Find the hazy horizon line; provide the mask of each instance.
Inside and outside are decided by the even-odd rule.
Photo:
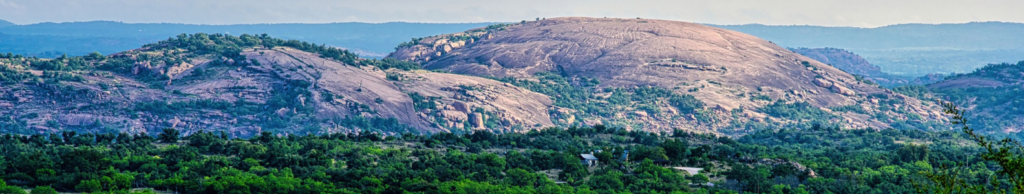
[[[480,22],[452,22],[448,23],[440,22],[423,22],[401,21],[375,22],[362,22],[358,21],[338,22],[316,23],[246,23],[224,24],[210,24],[188,23],[154,22],[142,22],[138,23],[108,20],[71,21],[61,21],[59,22],[53,21],[23,24],[14,23],[4,19],[0,19],[0,21],[4,21],[19,26],[23,26],[43,24],[87,23],[92,22],[110,22],[126,24],[161,24],[184,25],[207,26],[222,26],[245,25],[277,25],[300,24],[312,25],[353,23],[364,24],[383,24],[396,23],[419,24],[475,24],[498,23],[517,23],[523,21],[502,21]],[[1024,22],[1000,21],[969,21],[971,22],[954,23],[899,23],[873,27],[841,26],[818,25],[804,24],[773,24],[751,23],[723,24],[694,22],[690,22],[705,25],[728,26],[737,26],[754,25],[788,27],[823,27],[846,28],[851,28],[870,29],[901,25],[950,25],[980,23],[994,23],[1017,24],[1024,24]],[[651,19],[671,21],[689,22],[689,21],[649,18],[641,18],[644,19]],[[572,17],[585,17],[583,16],[569,16]],[[634,19],[632,18],[619,18],[622,19]]]

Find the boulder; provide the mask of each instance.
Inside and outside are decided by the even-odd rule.
[[[845,95],[850,96],[854,96],[856,93],[852,90],[848,88],[841,86],[837,85],[833,85],[831,88],[834,92]]]
[[[473,113],[469,115],[469,120],[471,125],[475,128],[484,128],[484,116],[480,113],[476,112],[478,113]]]
[[[447,53],[451,51],[452,50],[452,46],[448,45],[444,45],[443,48],[444,53]]]
[[[452,109],[463,112],[464,113],[470,113],[470,109],[468,105],[466,103],[459,101],[455,101],[455,102],[451,104],[452,108]]]
[[[174,118],[170,120],[169,119],[167,123],[171,125],[171,129],[172,128],[178,127],[176,126],[181,123],[181,120],[175,117],[176,118]]]
[[[649,116],[647,112],[645,111],[635,111],[634,114],[639,117],[644,118],[648,117]]]
[[[833,83],[830,81],[824,79],[818,78],[817,78],[813,80],[813,82],[814,84],[820,87],[829,88],[833,86]]]
[[[274,113],[281,117],[287,117],[289,110],[290,109],[285,108],[281,108],[279,109]]]
[[[68,114],[63,116],[61,120],[63,124],[70,126],[85,126],[94,125],[96,121],[97,121],[102,118],[95,115],[87,114]]]
[[[453,121],[465,121],[468,119],[468,115],[464,112],[457,111],[453,110],[444,110],[440,112],[442,117],[443,117],[448,120]]]

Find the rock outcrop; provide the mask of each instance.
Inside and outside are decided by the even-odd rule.
[[[525,130],[534,127],[553,126],[547,111],[552,107],[551,97],[486,78],[424,71],[382,70],[374,66],[351,64],[288,47],[267,48],[260,46],[243,49],[235,59],[213,54],[197,54],[184,50],[164,49],[158,46],[119,53],[109,57],[135,61],[122,73],[96,70],[89,74],[81,74],[83,81],[66,81],[55,84],[3,84],[0,89],[0,115],[15,115],[27,121],[27,129],[37,132],[56,132],[60,130],[146,132],[157,133],[164,127],[178,128],[188,134],[199,130],[226,131],[235,136],[251,136],[263,131],[278,133],[319,133],[360,132],[371,126],[375,132],[391,135],[408,132],[425,133],[464,129],[463,123],[468,123],[472,129],[503,131]],[[413,93],[427,99],[415,103],[411,97]],[[437,108],[416,108],[419,103],[432,105]],[[401,75],[407,79],[388,79],[387,75]],[[459,86],[473,86],[471,92]],[[105,61],[89,61],[100,65]],[[164,61],[189,61],[172,63]]]
[[[552,18],[496,28],[475,29],[460,33],[423,38],[418,44],[400,47],[388,57],[419,62],[427,69],[440,69],[465,75],[521,78],[526,80],[540,72],[551,72],[570,79],[593,78],[600,80],[600,87],[622,88],[655,86],[694,96],[711,107],[721,107],[725,110],[757,111],[766,104],[762,101],[746,97],[752,95],[763,95],[775,100],[784,100],[788,102],[806,102],[823,109],[858,104],[874,94],[888,94],[886,89],[862,82],[856,77],[837,68],[798,54],[767,41],[742,33],[687,22],[645,19],[571,18]],[[888,124],[874,120],[869,116],[858,113],[843,113],[853,123],[845,123],[847,127],[865,127],[886,128]],[[913,112],[929,120],[943,120],[939,106],[912,101],[908,106],[922,112]],[[655,114],[648,116],[650,122],[656,123],[673,116],[671,108],[667,108],[670,114]],[[666,122],[656,128],[668,129],[692,124]],[[475,41],[464,44],[452,44],[450,40],[461,38]]]

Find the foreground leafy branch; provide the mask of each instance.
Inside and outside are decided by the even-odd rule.
[[[1019,193],[1024,192],[1024,146],[1017,140],[1007,138],[997,141],[993,141],[988,137],[977,133],[967,124],[967,120],[964,116],[965,111],[960,109],[954,103],[942,103],[946,114],[952,115],[951,123],[961,127],[961,132],[967,135],[969,139],[983,149],[980,158],[988,162],[998,164],[1000,168],[996,171],[997,175],[991,178],[988,184],[970,184],[960,176],[962,168],[949,168],[945,167],[934,173],[927,172],[923,173],[930,181],[931,185],[917,185],[920,193]],[[1001,178],[1009,183],[1008,187],[1001,186]],[[966,166],[961,163],[956,166]]]

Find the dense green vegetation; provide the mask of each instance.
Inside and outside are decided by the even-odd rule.
[[[967,120],[964,116],[965,111],[960,109],[954,103],[944,103],[944,112],[953,116],[952,123],[960,127],[960,131],[975,145],[981,148],[980,158],[986,161],[989,166],[997,166],[995,175],[988,177],[989,181],[985,182],[970,178],[976,173],[975,169],[983,164],[972,162],[961,162],[954,165],[943,165],[935,172],[923,172],[929,181],[918,186],[918,190],[923,193],[1019,193],[1024,192],[1024,146],[1017,140],[1006,138],[996,141],[989,137],[976,133],[974,128],[970,127]]]
[[[94,54],[81,57],[71,57],[63,56],[53,59],[44,59],[32,57],[26,57],[8,53],[6,54],[0,54],[0,82],[8,84],[19,83],[23,81],[29,81],[42,82],[44,78],[46,83],[56,83],[63,81],[79,82],[84,81],[79,72],[72,71],[87,69],[91,64],[86,60],[95,58]],[[41,70],[43,75],[39,76],[34,75],[26,70]]]
[[[0,82],[7,84],[18,83],[24,80],[34,77],[33,75],[27,72],[23,71],[19,67],[12,64],[9,65],[5,63],[4,65],[0,65]],[[13,55],[9,53],[6,55],[0,55],[4,59],[18,59],[16,60],[10,60],[12,62],[16,61],[20,61],[23,57],[19,55]],[[7,62],[8,60],[1,60],[0,61]]]
[[[601,82],[595,78],[574,78],[570,79],[554,73],[544,72],[536,74],[532,79],[519,79],[511,77],[497,79],[535,92],[544,94],[552,97],[556,106],[576,110],[572,114],[577,118],[609,118],[624,112],[641,111],[651,115],[660,115],[664,114],[662,101],[668,101],[666,105],[674,107],[680,115],[694,115],[700,122],[714,122],[704,111],[705,104],[701,101],[688,94],[678,94],[670,90],[659,87],[649,86],[626,88],[596,88]],[[564,118],[570,116],[563,113],[553,112],[553,119]],[[612,121],[610,125],[620,125],[625,121]]]
[[[145,45],[142,47],[162,47],[168,49],[185,49],[192,53],[197,55],[216,54],[230,58],[237,58],[242,49],[257,46],[262,46],[268,48],[272,48],[276,46],[284,46],[319,54],[323,57],[338,60],[353,65],[357,65],[358,56],[344,49],[313,44],[304,41],[294,40],[287,40],[270,37],[265,34],[257,35],[244,34],[240,36],[235,36],[220,34],[208,34],[199,33],[195,34],[181,34],[174,38],[152,44]]]
[[[1024,115],[1024,99],[1020,96],[1024,96],[1024,92],[1019,85],[1015,86],[991,88],[984,87],[959,88],[944,90],[938,90],[933,92],[939,95],[943,100],[947,100],[953,102],[973,102],[971,103],[962,103],[962,105],[974,105],[976,111],[984,111],[984,114],[971,115],[971,124],[981,129],[992,131],[997,131],[1005,127],[1019,125],[1019,121]]]
[[[516,193],[606,193],[621,192],[642,193],[697,192],[811,193],[912,193],[917,191],[913,186],[928,180],[920,173],[942,172],[938,166],[950,166],[960,163],[975,164],[961,167],[971,172],[953,176],[968,184],[1012,181],[1001,177],[993,179],[1002,169],[985,163],[986,158],[974,156],[983,149],[972,145],[961,133],[947,131],[932,132],[915,130],[846,130],[818,125],[803,129],[763,130],[737,139],[678,131],[659,134],[599,126],[592,127],[536,130],[528,133],[495,134],[485,131],[463,134],[439,133],[427,136],[408,133],[398,136],[381,136],[376,133],[301,135],[280,136],[265,132],[249,139],[232,138],[224,132],[198,132],[179,138],[177,130],[168,128],[156,138],[143,134],[77,134],[73,132],[24,136],[7,134],[0,137],[0,176],[8,186],[32,188],[49,186],[59,191],[107,191],[124,192],[129,188],[147,188],[188,193],[392,193],[406,192],[449,193],[511,192]],[[691,166],[704,168],[700,176],[691,176],[664,166]],[[578,154],[591,152],[599,159],[598,166],[590,167],[581,164]],[[989,189],[1010,188],[1007,183]],[[710,181],[714,186],[696,184]],[[372,122],[366,126],[385,126]]]
[[[589,192],[588,184],[604,185],[584,181],[590,174],[574,155],[584,148],[598,148],[585,141],[565,141],[561,144],[550,144],[546,140],[584,137],[612,133],[621,138],[658,139],[657,135],[599,128],[550,129],[526,134],[498,135],[482,132],[460,136],[444,133],[427,136],[408,134],[398,137],[382,137],[374,133],[297,136],[278,137],[268,132],[251,139],[231,139],[224,133],[199,132],[176,141],[177,130],[167,129],[157,138],[141,135],[117,134],[77,134],[71,133],[25,136],[4,135],[1,145],[7,151],[0,158],[3,179],[9,184],[32,187],[49,184],[57,190],[86,192],[107,191],[123,192],[127,188],[144,187],[189,193],[198,192],[221,193],[225,192],[256,193],[381,193],[407,192],[456,193],[463,190],[473,193],[488,192],[539,192],[544,193]],[[629,159],[640,163],[630,165],[640,176],[628,175],[632,181],[606,189],[624,191],[627,187],[663,192],[686,189],[684,176],[654,165],[649,158],[659,156],[647,154],[636,154]],[[535,171],[548,169],[563,169],[559,175],[571,183],[560,185]],[[622,169],[615,170],[609,166],[597,175],[623,177]],[[504,157],[483,149],[510,150]],[[654,149],[641,144],[632,150]],[[655,141],[642,140],[647,144],[656,145]],[[647,188],[652,183],[662,186]],[[620,152],[625,148],[614,148]]]
[[[823,110],[817,108],[806,102],[785,103],[787,102],[780,100],[761,108],[763,112],[774,117],[785,118],[801,121],[813,121],[821,123],[827,122],[828,120],[836,117],[836,116]]]
[[[432,96],[425,96],[421,95],[418,93],[410,93],[408,94],[412,101],[414,105],[414,107],[417,111],[424,110],[435,110],[438,108],[437,105],[436,100],[440,99],[440,97]]]
[[[391,58],[384,58],[386,59],[378,60],[374,59],[361,61],[363,63],[378,67],[382,69],[392,69],[392,68],[404,70],[412,70],[421,68],[419,63],[408,61],[403,61]]]

